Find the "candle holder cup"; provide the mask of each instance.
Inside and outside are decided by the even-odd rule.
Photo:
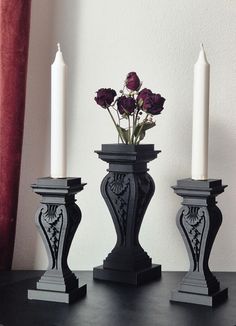
[[[79,280],[70,269],[67,263],[67,259],[72,240],[79,224],[81,220],[81,212],[79,208],[75,203],[75,194],[83,190],[84,185],[79,178],[61,178],[55,179],[49,178],[39,178],[36,184],[32,185],[34,192],[42,196],[41,204],[36,213],[35,217],[37,226],[42,237],[47,253],[49,261],[49,266],[47,270],[36,284],[36,289],[32,289],[28,290],[28,299],[68,303],[70,303],[86,295],[86,285],[79,287]]]
[[[190,262],[190,270],[183,278],[178,289],[173,291],[171,297],[171,301],[198,304],[212,307],[227,299],[228,295],[228,288],[221,289],[219,282],[209,269],[208,263],[210,254],[214,240],[222,222],[222,215],[220,210],[216,205],[216,196],[223,192],[226,186],[222,185],[222,181],[218,179],[201,180],[183,179],[177,181],[177,185],[172,187],[176,194],[183,197],[182,207],[177,214],[177,225],[186,246]]]

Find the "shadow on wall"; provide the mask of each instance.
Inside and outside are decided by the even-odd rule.
[[[215,173],[220,173],[219,178],[225,177],[229,180],[232,185],[236,182],[235,166],[233,163],[233,159],[236,160],[236,159],[233,155],[234,150],[236,147],[236,137],[234,139],[234,133],[236,135],[235,131],[232,132],[232,127],[228,128],[226,124],[220,123],[211,119],[210,122],[210,132],[209,155],[210,155],[209,162],[209,171]],[[217,177],[215,174],[211,177]],[[228,144],[228,146],[225,145]]]
[[[236,173],[235,175],[236,157],[234,156],[236,145],[235,131],[233,133],[231,128],[227,128],[227,126],[219,121],[215,121],[211,118],[210,123],[210,133],[209,156],[209,177],[222,179],[222,183],[229,186],[225,189],[225,193],[217,197],[218,205],[221,210],[223,215],[223,221],[213,248],[213,250],[216,254],[211,256],[211,262],[215,267],[216,270],[222,270],[222,265],[220,257],[224,263],[225,269],[230,268],[232,254],[225,257],[225,252],[231,252],[235,245],[234,241],[236,229],[234,221],[235,219],[235,211],[231,209],[234,204],[236,193]],[[233,254],[235,257],[236,252]]]
[[[37,177],[45,176],[49,175],[49,167],[50,159],[49,155],[50,141],[50,72],[51,57],[50,54],[53,20],[51,1],[40,1],[32,0],[30,40],[27,83],[26,109],[21,169],[17,223],[15,245],[13,264],[13,269],[33,269],[36,265],[37,256],[36,254],[38,237],[34,222],[34,216],[40,199],[33,193],[30,187]]]

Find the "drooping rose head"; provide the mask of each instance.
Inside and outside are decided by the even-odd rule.
[[[144,109],[145,101],[149,96],[150,98],[152,94],[153,94],[151,90],[146,88],[144,88],[144,89],[140,91],[137,97],[138,106],[142,109]]]
[[[132,72],[128,73],[128,74],[126,78],[125,83],[125,84],[128,89],[132,91],[138,91],[138,89],[139,89],[141,85],[140,80],[136,73],[137,72]]]
[[[136,104],[135,100],[131,97],[122,96],[118,98],[117,103],[117,107],[120,114],[130,114],[134,112],[136,105]]]
[[[97,91],[97,96],[94,98],[97,104],[102,107],[104,108],[108,108],[111,105],[114,100],[115,96],[117,95],[116,91],[110,88],[102,88]]]
[[[163,109],[164,101],[165,103],[165,98],[161,97],[161,95],[159,94],[153,94],[150,96],[145,98],[143,105],[143,109],[146,113],[154,115],[156,115],[160,114]]]

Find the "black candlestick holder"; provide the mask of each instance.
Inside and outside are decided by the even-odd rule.
[[[181,282],[178,290],[173,291],[171,297],[171,301],[190,303],[208,306],[215,306],[228,298],[228,288],[221,289],[219,282],[209,269],[208,263],[210,254],[214,240],[222,222],[222,215],[220,210],[216,205],[216,196],[223,192],[226,186],[222,185],[222,181],[218,179],[201,180],[183,179],[177,181],[177,185],[173,187],[176,194],[183,197],[182,206],[177,215],[177,225],[186,246],[190,262],[190,269]]]
[[[83,190],[84,185],[79,178],[61,178],[55,179],[47,177],[45,178],[39,178],[36,183],[32,185],[34,192],[42,196],[41,204],[36,213],[35,217],[37,226],[42,237],[47,253],[49,261],[49,266],[47,270],[36,284],[36,289],[32,290],[28,290],[28,299],[48,301],[70,303],[86,295],[86,285],[79,287],[79,280],[70,269],[67,263],[67,259],[72,240],[79,224],[81,220],[81,212],[79,208],[75,203],[75,194]]]

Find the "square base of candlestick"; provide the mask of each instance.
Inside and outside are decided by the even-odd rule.
[[[93,271],[93,278],[97,280],[116,282],[121,283],[135,285],[137,286],[146,283],[160,278],[161,276],[161,265],[153,264],[150,267],[142,270],[134,271],[124,271],[108,269],[104,269],[102,265],[94,268]]]
[[[223,288],[225,289],[220,290],[217,292],[210,295],[205,295],[197,294],[193,293],[183,292],[176,290],[172,291],[170,302],[177,302],[194,304],[207,306],[212,307],[214,307],[225,301],[228,297],[228,288]]]
[[[54,302],[70,304],[82,298],[86,295],[87,290],[87,286],[86,284],[78,288],[73,289],[69,292],[48,291],[44,290],[28,290],[28,299],[31,300],[49,301]]]

